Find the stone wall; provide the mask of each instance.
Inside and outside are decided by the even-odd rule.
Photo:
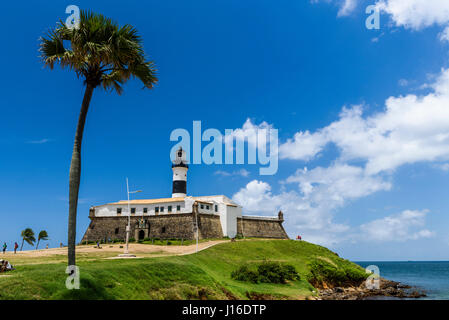
[[[194,227],[196,223],[195,215],[191,213],[184,213],[180,214],[167,214],[155,216],[145,216],[145,226],[139,226],[138,222],[142,216],[131,216],[131,227],[130,238],[138,239],[139,230],[143,230],[145,237],[152,238],[169,239],[173,238],[180,239],[195,239]],[[91,222],[81,241],[96,241],[106,239],[126,239],[126,234],[127,216],[115,217],[97,217],[90,215]],[[259,219],[243,217],[237,219],[237,233],[242,235],[242,221],[243,223],[243,233],[245,237],[275,238],[280,239],[289,239],[282,225],[283,219],[277,219],[261,218]],[[219,216],[210,214],[198,214],[199,236],[200,239],[211,238],[222,238],[223,234]]]
[[[198,216],[199,234],[199,238],[201,239],[212,238],[221,238],[223,237],[223,233],[221,225],[220,218],[218,215],[204,214],[199,214]]]
[[[246,237],[274,238],[279,239],[288,239],[288,236],[284,229],[282,225],[283,220],[279,219],[268,219],[259,218],[261,219],[248,218],[245,217],[241,218],[237,218],[237,233]],[[241,230],[243,225],[243,231]]]
[[[138,238],[138,231],[145,230],[145,236],[151,238],[169,239],[173,238],[180,239],[194,239],[195,235],[194,231],[195,217],[192,213],[184,213],[182,214],[169,214],[154,216],[146,216],[144,219],[146,223],[144,227],[139,226],[138,221],[142,218],[139,216],[131,216],[131,227],[130,238]],[[126,239],[126,226],[128,222],[127,216],[115,217],[98,217],[90,216],[91,222],[81,241],[95,241],[105,239]],[[223,234],[219,216],[207,214],[198,214],[199,236],[200,239],[207,238],[222,238]]]

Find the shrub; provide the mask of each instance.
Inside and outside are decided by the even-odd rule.
[[[236,270],[231,273],[231,278],[235,280],[248,282],[257,283],[258,283],[259,279],[258,273],[256,271],[250,270],[248,266],[246,265],[242,265],[244,266],[241,266]]]
[[[308,281],[315,287],[321,287],[325,284],[332,287],[338,286],[355,285],[359,285],[367,278],[367,274],[361,269],[351,266],[342,266],[338,267],[317,259],[311,262],[309,266],[311,272],[308,277]]]
[[[291,280],[295,281],[300,279],[300,277],[296,270],[294,266],[286,264],[282,264],[275,262],[265,262],[257,266],[257,271],[253,271],[246,265],[241,266],[236,270],[231,273],[231,278],[236,280],[256,283],[260,282],[267,283],[280,283],[285,284],[287,280]]]
[[[270,283],[286,283],[286,281],[282,268],[280,264],[275,262],[264,262],[258,266],[259,281],[261,282]]]
[[[136,239],[134,238],[129,238],[129,240],[127,241],[132,242],[136,242]]]
[[[300,278],[300,277],[294,266],[287,264],[282,264],[281,267],[282,267],[282,271],[284,275],[286,280],[293,280],[291,281],[299,280]]]

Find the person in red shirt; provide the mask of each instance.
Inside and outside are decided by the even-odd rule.
[[[18,248],[18,244],[19,243],[15,242],[14,249],[14,253],[15,255]]]

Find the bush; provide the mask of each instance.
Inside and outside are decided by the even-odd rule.
[[[246,265],[242,266],[236,270],[231,273],[231,278],[236,280],[256,283],[260,282],[267,283],[280,283],[285,284],[289,280],[295,281],[300,279],[300,277],[296,270],[294,266],[286,264],[282,264],[275,262],[265,262],[257,266],[257,271],[253,271]]]
[[[259,280],[260,282],[271,283],[284,283],[286,282],[281,265],[279,263],[271,262],[263,262],[265,263],[259,265],[258,268]]]
[[[282,267],[282,271],[286,280],[293,280],[291,281],[299,280],[300,278],[300,277],[294,266],[287,264],[282,264],[281,267]]]
[[[134,238],[129,238],[129,240],[127,241],[132,242],[136,242],[136,239]]]
[[[246,265],[242,265],[244,266],[241,266],[236,270],[231,273],[231,278],[235,280],[248,282],[257,283],[258,283],[259,279],[258,273],[255,271],[250,270],[248,266]]]
[[[309,265],[311,272],[309,276],[308,275],[308,280],[313,286],[318,287],[322,287],[324,283],[328,286],[333,286],[360,285],[368,276],[363,269],[359,269],[355,267],[351,266],[343,266],[337,267],[321,260],[315,260]]]

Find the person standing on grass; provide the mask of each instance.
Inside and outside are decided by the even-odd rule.
[[[14,247],[14,254],[16,254],[16,252],[19,246],[17,242],[15,242]]]
[[[4,242],[3,247],[3,253],[4,255],[7,247],[7,246],[6,242]]]

